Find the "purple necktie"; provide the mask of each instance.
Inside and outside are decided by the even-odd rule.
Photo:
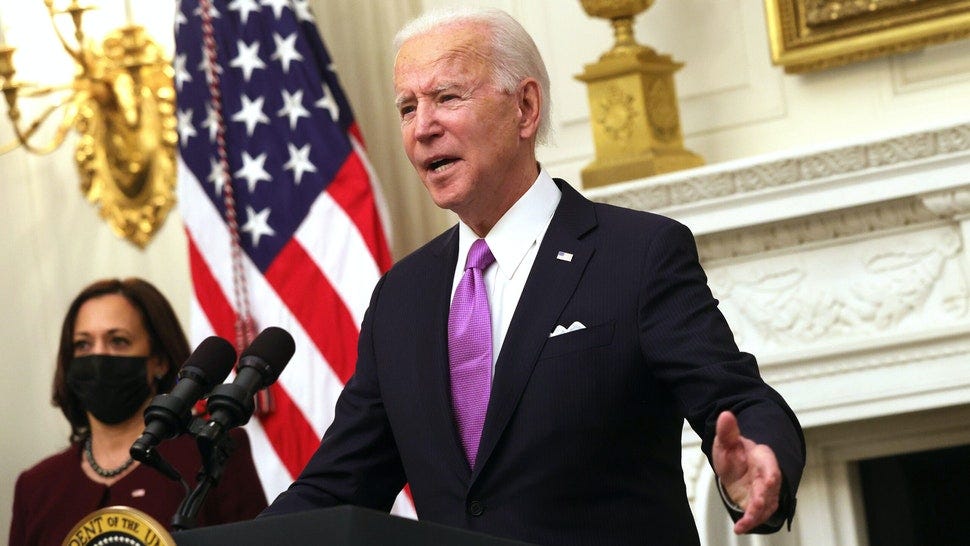
[[[483,273],[495,260],[484,239],[477,239],[471,246],[466,260],[464,273],[456,289],[451,306],[448,323],[448,343],[453,411],[469,466],[474,467],[490,393],[492,356],[491,319]]]

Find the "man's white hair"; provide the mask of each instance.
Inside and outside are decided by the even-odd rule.
[[[490,31],[491,59],[495,84],[507,92],[514,93],[523,79],[532,77],[539,82],[541,98],[541,109],[536,141],[540,143],[546,142],[549,135],[549,121],[551,106],[548,73],[537,47],[529,34],[517,21],[505,12],[499,9],[458,7],[432,10],[410,21],[395,35],[394,42],[395,51],[399,51],[402,45],[411,39],[428,33],[441,27],[458,23],[469,23],[482,24]]]

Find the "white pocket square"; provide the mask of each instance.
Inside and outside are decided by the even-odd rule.
[[[579,330],[586,329],[585,325],[578,321],[574,321],[568,328],[561,325],[557,325],[555,329],[550,333],[549,337],[555,337],[566,333],[573,332]]]

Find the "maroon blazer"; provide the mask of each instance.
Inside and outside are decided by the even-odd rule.
[[[138,509],[148,514],[171,531],[171,519],[185,495],[182,486],[149,467],[141,465],[110,487],[91,481],[81,469],[82,445],[78,443],[40,462],[20,475],[16,483],[9,546],[60,546],[74,525],[91,512],[109,506],[122,505]],[[236,447],[229,459],[220,483],[210,491],[198,515],[198,526],[204,526],[251,519],[266,507],[266,500],[252,458],[248,437],[242,429],[231,431]],[[192,436],[184,435],[158,445],[158,453],[167,461],[194,487],[202,461]]]
[[[275,514],[345,503],[387,510],[403,484],[408,481],[419,519],[541,544],[698,544],[698,536],[688,502],[681,464],[681,433],[685,418],[702,439],[702,448],[709,456],[718,414],[725,409],[735,412],[743,434],[774,449],[786,480],[785,503],[771,531],[793,512],[795,494],[804,464],[804,442],[797,419],[783,399],[761,379],[754,356],[740,351],[707,285],[691,233],[685,226],[662,216],[590,202],[561,180],[556,180],[563,196],[543,239],[498,357],[476,467],[469,470],[453,421],[450,401],[446,326],[458,244],[457,228],[450,230],[396,264],[376,286],[360,334],[357,367],[337,403],[334,422],[298,480],[263,513]],[[587,328],[550,338],[557,325],[569,326],[577,320]]]

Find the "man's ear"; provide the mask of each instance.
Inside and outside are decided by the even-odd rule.
[[[519,122],[520,138],[527,139],[533,138],[537,134],[541,115],[541,107],[543,98],[540,86],[537,80],[531,78],[527,78],[522,81],[519,86],[517,95],[519,118]]]

